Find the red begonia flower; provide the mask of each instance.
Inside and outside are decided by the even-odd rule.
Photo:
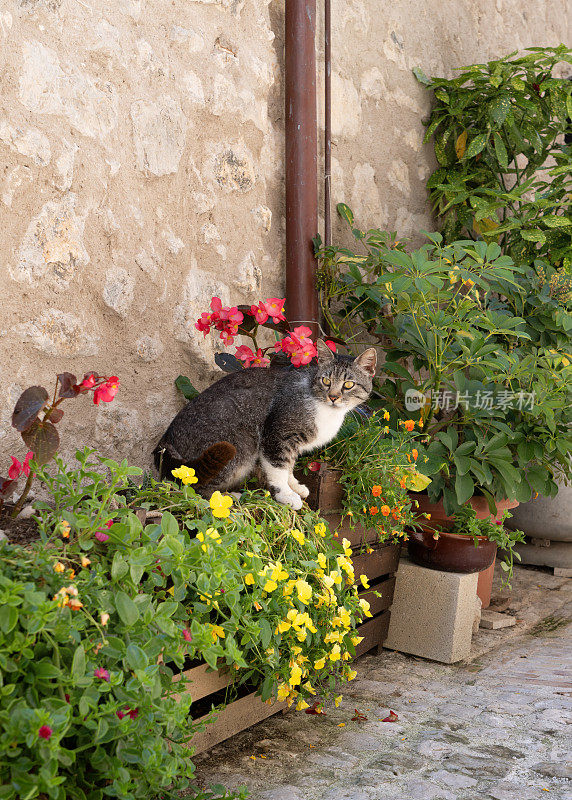
[[[86,373],[78,388],[81,390],[87,390],[91,389],[95,386],[97,379],[94,373]]]
[[[104,668],[96,668],[94,671],[94,677],[107,681],[108,683],[110,679],[110,675],[108,670]]]
[[[34,453],[30,450],[26,455],[24,461],[22,465],[22,471],[25,476],[28,477],[30,473],[30,466],[29,462],[33,457]]]
[[[117,376],[112,376],[103,384],[95,389],[93,399],[94,404],[99,405],[100,402],[111,402],[117,393],[119,386],[119,380]]]
[[[329,340],[325,340],[325,343],[330,350],[334,353],[336,353],[336,345],[333,341]]]
[[[262,302],[258,306],[252,305],[250,309],[250,314],[255,317],[255,321],[259,324],[264,324],[268,319],[269,315]]]
[[[22,465],[20,461],[14,457],[11,457],[12,461],[12,465],[8,468],[8,477],[12,480],[16,480],[20,475],[22,471]]]
[[[285,299],[275,298],[268,298],[267,300],[260,303],[260,307],[263,308],[267,315],[272,317],[274,323],[276,324],[281,321],[285,321],[284,308]]]

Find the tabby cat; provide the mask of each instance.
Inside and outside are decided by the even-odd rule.
[[[207,497],[215,490],[225,491],[235,488],[258,468],[276,500],[299,510],[309,490],[295,479],[293,469],[299,455],[326,444],[334,438],[348,412],[366,401],[370,394],[376,367],[376,351],[372,347],[356,358],[334,354],[323,341],[317,340],[318,362],[301,368],[273,366],[267,369],[251,368],[228,374],[189,402],[174,419],[154,450],[155,463],[162,477],[170,478],[172,469],[184,465],[194,468],[199,481],[195,488]]]

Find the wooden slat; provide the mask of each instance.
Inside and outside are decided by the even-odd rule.
[[[394,593],[395,581],[395,577],[389,577],[384,580],[376,584],[371,584],[370,589],[359,591],[359,598],[365,598],[370,604],[370,611],[373,616],[389,608],[392,603]]]
[[[355,575],[365,574],[371,580],[381,576],[395,572],[399,560],[400,546],[395,544],[382,546],[370,554],[365,554],[357,555],[352,557],[354,567]]]
[[[343,537],[347,538],[352,546],[358,546],[366,543],[377,542],[378,538],[378,533],[374,530],[369,530],[360,525],[356,525],[352,530],[349,519],[340,513],[329,512],[322,515],[328,523],[331,530],[337,532],[340,539]]]
[[[250,694],[230,704],[218,714],[217,719],[213,722],[208,724],[206,728],[195,735],[186,746],[195,748],[195,754],[201,753],[220,743],[259,722],[273,715],[286,708],[286,704],[282,702],[275,702],[270,705],[265,703],[257,696]],[[205,721],[206,716],[197,721]]]
[[[356,647],[356,657],[359,657],[373,648],[383,643],[387,637],[389,627],[390,615],[390,611],[387,610],[382,613],[362,624],[357,629],[358,635],[364,637],[363,641]]]
[[[207,664],[203,664],[185,671],[182,673],[186,679],[193,682],[186,689],[191,695],[193,702],[197,701],[225,687],[232,682],[232,677],[230,673],[224,673],[209,671],[210,669]],[[176,675],[172,678],[174,683],[181,680],[181,675]]]

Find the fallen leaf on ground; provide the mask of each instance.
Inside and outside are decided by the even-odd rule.
[[[316,715],[325,715],[325,713],[322,709],[319,701],[315,701],[309,708],[305,709],[305,714]]]
[[[356,709],[355,710],[355,716],[351,718],[352,721],[356,721],[360,723],[368,720],[368,717],[360,712]]]
[[[395,722],[398,720],[398,716],[394,711],[390,710],[390,713],[386,718],[382,719],[382,722]]]

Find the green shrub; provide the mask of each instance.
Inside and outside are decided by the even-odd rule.
[[[205,661],[213,668],[225,666],[236,672],[237,681],[255,685],[264,700],[279,697],[304,708],[317,691],[323,696],[334,691],[338,681],[355,677],[349,663],[359,639],[353,630],[363,613],[369,614],[367,603],[358,600],[347,542],[338,543],[315,512],[297,513],[272,501],[264,492],[245,493],[226,518],[216,518],[217,504],[197,496],[191,487],[147,480],[143,489],[135,489],[128,479],[134,468],[96,457],[88,450],[76,453],[81,466],[71,471],[57,458],[55,475],[44,467],[37,476],[51,488],[55,507],[39,502],[40,541],[29,548],[3,545],[0,569],[0,798],[125,798],[151,797],[162,789],[184,788],[193,775],[191,752],[184,747],[196,729],[188,714],[193,711],[189,694],[176,699],[172,677],[190,661]],[[128,504],[163,510],[160,524],[143,525]]]

